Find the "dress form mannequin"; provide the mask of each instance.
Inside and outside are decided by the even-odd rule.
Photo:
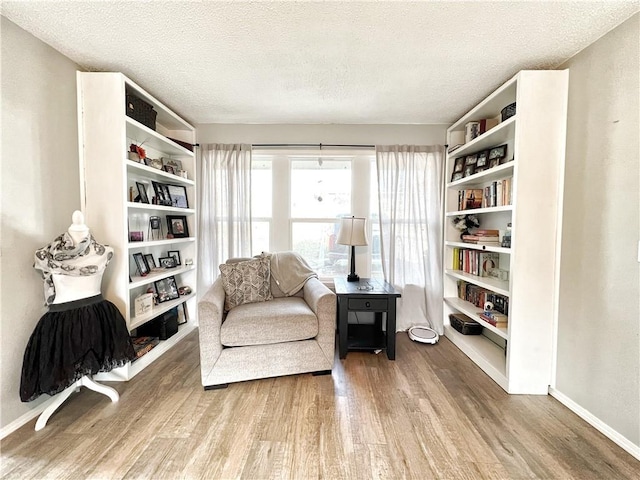
[[[55,287],[56,295],[53,304],[58,304],[72,301],[101,294],[101,285],[103,272],[97,272],[96,274],[88,276],[72,276],[61,274],[52,274],[52,279]],[[90,235],[89,229],[84,223],[84,215],[79,211],[74,211],[72,218],[72,223],[69,227],[67,232],[73,241],[75,245],[78,245]],[[113,248],[105,246],[105,249],[113,254]]]
[[[101,283],[103,274],[114,253],[111,247],[99,244],[93,239],[80,211],[75,211],[72,217],[73,221],[68,230],[46,246],[36,252],[35,268],[41,271],[45,282],[45,300],[50,310],[40,320],[29,341],[24,357],[21,387],[21,400],[30,401],[43,393],[54,395],[54,401],[45,409],[36,422],[35,431],[44,428],[49,418],[69,396],[83,386],[108,396],[114,402],[118,401],[119,395],[115,389],[96,383],[92,378],[92,374],[121,366],[135,357],[124,319],[116,307],[101,296]],[[43,364],[40,358],[51,359]]]

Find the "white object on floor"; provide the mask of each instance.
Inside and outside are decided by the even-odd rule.
[[[74,391],[78,390],[83,386],[109,397],[113,403],[119,401],[119,394],[114,388],[103,385],[96,382],[89,376],[83,376],[83,377],[57,395],[55,401],[44,410],[37,420],[35,427],[35,431],[39,431],[45,427],[47,422],[50,417],[58,408]]]
[[[412,326],[408,331],[409,338],[414,341],[421,343],[434,344],[438,342],[439,336],[436,331],[428,327],[422,326]]]

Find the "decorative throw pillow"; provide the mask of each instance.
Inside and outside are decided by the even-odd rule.
[[[273,299],[270,288],[270,259],[265,257],[252,260],[229,264],[221,264],[220,267],[222,283],[225,291],[225,310],[230,310],[235,307],[243,304],[267,301]]]

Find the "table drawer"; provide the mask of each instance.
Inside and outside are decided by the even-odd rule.
[[[388,307],[388,301],[386,298],[382,299],[348,299],[348,309],[355,311],[365,311],[369,310],[374,311],[387,311]]]

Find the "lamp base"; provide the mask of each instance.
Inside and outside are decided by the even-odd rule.
[[[347,276],[347,281],[350,282],[355,282],[359,281],[360,277],[356,274],[354,273],[352,273]]]

